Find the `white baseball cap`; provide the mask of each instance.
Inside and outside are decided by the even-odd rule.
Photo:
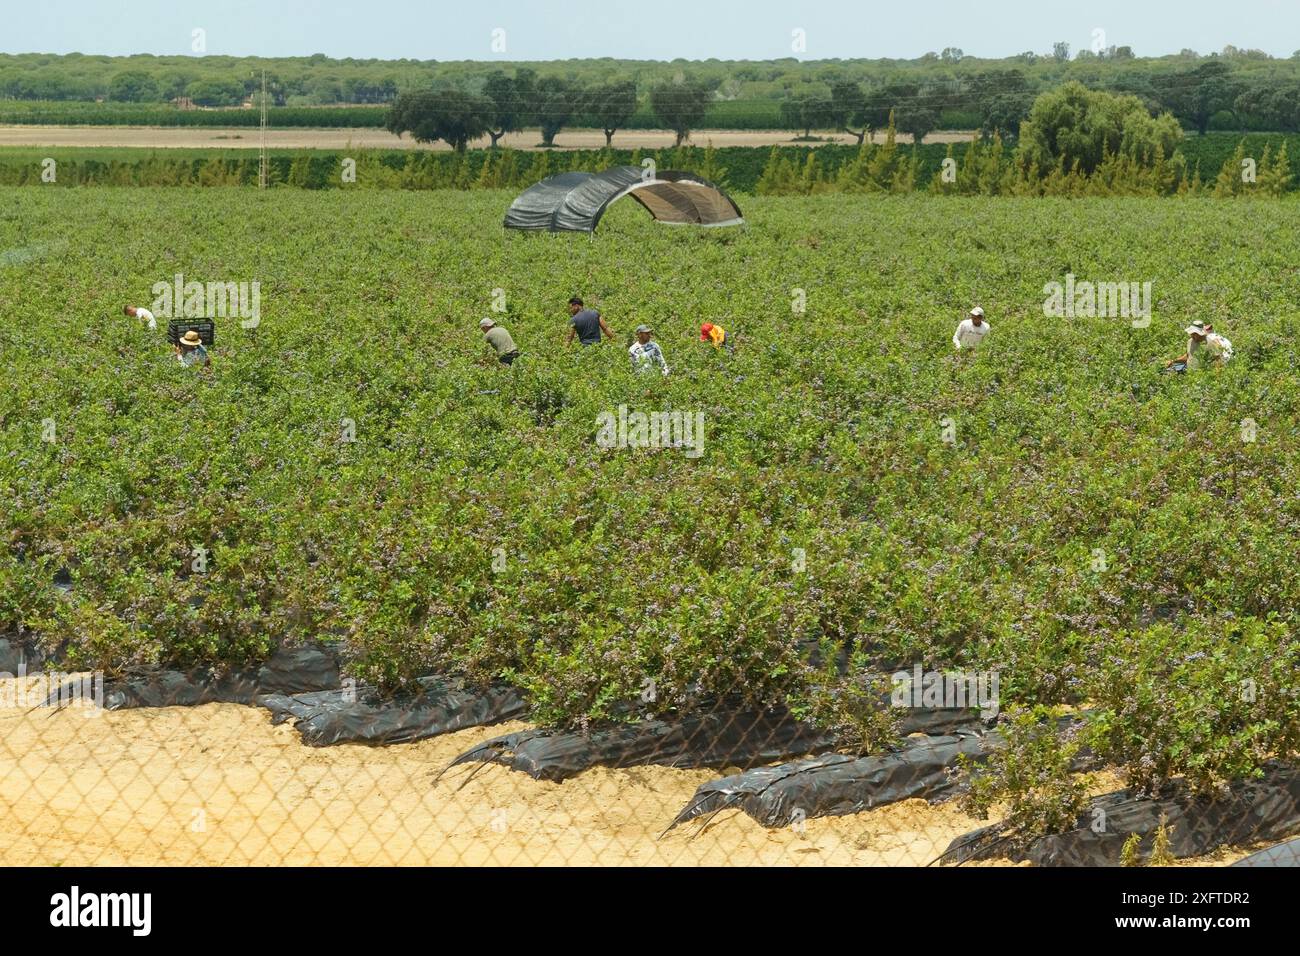
[[[982,307],[976,306],[970,310],[970,315],[973,316],[984,317],[984,311]]]
[[[487,328],[491,327],[495,324],[493,320],[485,317],[486,318],[481,319],[479,323],[480,328]]]

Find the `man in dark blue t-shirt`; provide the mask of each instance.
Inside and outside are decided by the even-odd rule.
[[[600,344],[602,332],[610,338],[614,337],[598,310],[585,308],[582,298],[572,297],[568,305],[571,318],[566,344],[571,344],[576,334],[582,346]]]

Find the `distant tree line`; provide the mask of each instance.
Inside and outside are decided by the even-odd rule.
[[[1000,133],[970,142],[959,157],[951,143],[946,156],[929,177],[928,191],[942,195],[1089,196],[1140,195],[1211,195],[1222,198],[1250,197],[1275,198],[1290,190],[1295,179],[1285,136],[1279,143],[1239,143],[1236,150],[1205,170],[1214,180],[1203,177],[1200,157],[1191,163],[1180,149],[1185,133],[1169,111],[1153,117],[1138,96],[1089,89],[1076,81],[1038,95],[1020,128],[1019,142],[1009,150]],[[895,123],[889,118],[883,143],[862,142],[854,159],[832,166],[822,158],[827,147],[808,151],[801,164],[774,147],[754,190],[762,195],[782,195],[830,192],[910,192],[922,187],[926,174],[919,145],[905,151],[897,146]]]
[[[970,58],[954,45],[912,60],[624,61],[609,59],[519,63],[333,59],[320,55],[292,58],[0,54],[0,99],[162,104],[184,97],[203,107],[229,107],[257,99],[264,71],[272,106],[359,104],[392,106],[402,93],[438,95],[447,109],[458,96],[456,110],[497,137],[522,126],[541,128],[543,142],[551,143],[559,130],[573,125],[598,126],[608,134],[653,119],[685,135],[708,114],[714,123],[739,122],[748,103],[754,115],[810,137],[814,131],[845,130],[862,139],[894,113],[897,129],[921,140],[937,128],[978,128],[1013,139],[1037,94],[1070,82],[1138,97],[1152,115],[1168,111],[1188,130],[1233,129],[1300,130],[1300,52],[1285,60],[1231,46],[1205,57],[1189,49],[1168,57],[1140,58],[1126,45],[1076,51],[1063,40],[1043,54],[1027,52],[1003,59]]]
[[[959,111],[972,117],[986,136],[997,134],[1014,140],[1039,93],[1065,84],[1042,85],[1023,69],[995,68],[969,73],[960,80],[893,80],[874,86],[843,78],[821,85],[806,84],[791,91],[781,103],[782,124],[809,137],[812,130],[836,130],[856,135],[860,144],[867,133],[881,129],[892,111],[899,132],[908,133],[918,142],[938,127],[942,115]],[[1184,68],[1159,71],[1118,69],[1080,82],[1089,88],[1136,96],[1150,115],[1169,112],[1183,127],[1205,134],[1216,117],[1222,117],[1234,128],[1253,128],[1289,132],[1300,131],[1300,77],[1280,73],[1237,72],[1229,61],[1216,57]]]

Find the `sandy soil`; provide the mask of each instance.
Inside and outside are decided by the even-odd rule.
[[[435,783],[435,778],[452,758],[483,739],[525,726],[517,723],[470,730],[415,744],[378,748],[351,745],[307,748],[288,725],[273,727],[261,708],[217,704],[200,707],[110,712],[0,709],[0,865],[366,865],[370,864],[615,865],[924,865],[941,853],[951,839],[980,825],[950,804],[933,807],[918,799],[851,816],[808,820],[802,829],[765,830],[739,812],[719,815],[702,833],[694,824],[658,837],[699,786],[719,773],[661,768],[595,769],[563,784],[540,783],[500,767],[458,768]],[[1234,850],[1196,863],[1227,863],[1245,854]]]
[[[104,126],[0,126],[0,146],[129,147],[158,148],[259,148],[260,131],[248,128],[183,128]],[[398,149],[449,149],[445,143],[421,145],[379,129],[295,129],[269,129],[267,139],[268,148],[304,148],[337,149],[351,147]],[[776,144],[794,144],[790,131],[699,130],[691,136],[691,144],[702,147],[749,146],[764,147]],[[661,130],[618,131],[613,140],[616,148],[658,149],[672,147],[675,134]],[[600,130],[565,130],[556,137],[557,148],[603,148],[605,140]],[[531,130],[505,136],[501,144],[514,148],[533,149],[540,143],[540,133]],[[953,142],[970,140],[971,132],[950,131],[931,133],[926,142]],[[845,134],[822,134],[824,140],[850,144],[857,140]],[[472,143],[476,147],[489,145],[488,138]],[[910,137],[899,134],[899,142],[910,142]]]

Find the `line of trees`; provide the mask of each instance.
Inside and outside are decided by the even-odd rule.
[[[559,130],[574,125],[595,126],[604,130],[607,145],[639,109],[638,88],[631,79],[584,86],[557,76],[540,76],[523,67],[512,74],[493,72],[477,92],[451,87],[400,94],[392,107],[387,127],[395,133],[410,133],[419,141],[445,140],[460,150],[477,137],[488,135],[494,147],[505,133],[540,127],[542,145],[551,146]],[[872,86],[839,76],[826,84],[792,89],[780,103],[780,124],[810,140],[814,131],[840,131],[854,136],[859,146],[893,116],[896,129],[919,143],[940,125],[943,115],[959,109],[974,115],[985,138],[997,135],[1014,143],[1040,93],[1022,71],[997,69],[971,73],[957,89],[903,79]],[[1300,79],[1289,83],[1250,81],[1234,74],[1224,61],[1207,61],[1188,70],[1149,77],[1117,73],[1107,92],[1128,96],[1151,116],[1168,113],[1177,124],[1204,134],[1215,116],[1253,117],[1268,129],[1284,132],[1300,131]],[[680,75],[650,87],[647,98],[650,111],[662,126],[675,132],[678,146],[701,123],[717,92],[699,78]]]
[[[1064,40],[1042,55],[1030,52],[1000,59],[971,58],[955,45],[915,59],[806,61],[790,58],[762,61],[703,61],[687,67],[694,80],[710,90],[714,103],[764,104],[774,117],[777,104],[785,100],[809,101],[786,112],[790,129],[823,124],[826,104],[854,106],[852,92],[846,85],[836,97],[836,85],[855,84],[869,98],[891,98],[900,128],[925,125],[926,113],[994,117],[1023,108],[1025,98],[1075,79],[1093,88],[1130,92],[1175,114],[1188,128],[1204,129],[1218,113],[1262,126],[1289,128],[1300,123],[1295,114],[1300,78],[1300,50],[1288,60],[1230,46],[1205,57],[1189,49],[1168,57],[1138,57],[1126,45],[1073,51]],[[684,66],[680,61],[572,60],[528,63],[334,59],[320,55],[286,58],[138,55],[127,57],[0,53],[0,99],[67,101],[165,102],[183,95],[210,105],[234,105],[257,92],[265,70],[273,105],[391,104],[400,92],[450,86],[485,96],[488,78],[500,71],[534,70],[536,78],[582,89],[632,83],[645,103],[649,90],[678,79]],[[1013,98],[996,105],[997,95]]]
[[[533,127],[541,128],[541,144],[550,147],[561,130],[580,121],[604,130],[607,147],[639,108],[636,83],[624,79],[585,88],[557,76],[538,77],[534,70],[521,68],[510,74],[500,71],[490,75],[479,93],[451,87],[401,93],[388,112],[385,128],[398,135],[409,134],[418,142],[444,141],[462,152],[471,141],[487,135],[495,148],[505,134]],[[658,120],[675,134],[679,146],[703,118],[711,99],[711,91],[705,84],[685,77],[659,84],[649,90],[649,104]]]
[[[224,76],[211,76],[188,81],[181,75],[161,80],[145,70],[126,70],[113,75],[108,84],[105,98],[111,102],[151,104],[165,102],[184,96],[192,100],[196,105],[214,107],[236,106],[260,92],[260,77],[245,80]],[[397,83],[389,79],[374,84],[350,83],[339,91],[347,102],[359,104],[381,104],[390,102],[397,96]],[[291,101],[312,101],[313,97],[292,92],[277,78],[268,78],[268,99],[271,104],[282,106]]]
[[[910,61],[712,61],[692,64],[686,77],[679,63],[601,60],[511,65],[502,63],[334,60],[322,56],[270,59],[219,57],[104,57],[0,54],[0,99],[159,104],[184,96],[201,106],[235,106],[257,95],[265,68],[271,106],[300,106],[342,103],[393,105],[400,93],[455,88],[487,105],[489,133],[538,125],[547,144],[566,125],[597,125],[611,138],[618,129],[655,122],[686,133],[702,121],[701,99],[717,124],[732,120],[749,129],[758,117],[810,137],[813,131],[844,130],[863,141],[868,131],[879,130],[892,110],[899,131],[922,141],[934,128],[975,128],[1013,140],[1036,95],[1070,82],[1138,97],[1152,115],[1168,110],[1184,127],[1202,133],[1212,129],[1300,131],[1300,54],[1285,60],[1231,47],[1205,58],[1189,50],[1171,57],[1137,58],[1127,46],[1072,52],[1063,41],[1046,54],[1025,53],[1000,60],[977,60],[954,47]]]
[[[883,128],[893,113],[898,131],[909,134],[919,143],[938,126],[943,98],[942,93],[913,82],[894,82],[869,90],[850,80],[836,80],[826,91],[808,90],[797,92],[786,98],[781,105],[782,120],[787,129],[803,131],[804,138],[811,138],[811,130],[836,130],[855,136],[859,145],[872,133]]]
[[[847,79],[792,90],[780,106],[784,126],[810,136],[812,130],[837,130],[855,135],[860,145],[867,133],[881,128],[892,111],[899,132],[911,134],[918,143],[937,127],[944,113],[962,112],[976,118],[984,135],[1015,139],[1037,96],[1052,87],[1036,86],[1022,70],[990,69],[969,74],[959,82],[892,81],[873,87]],[[1215,58],[1186,69],[1163,72],[1118,71],[1099,82],[1084,83],[1087,87],[1135,96],[1150,115],[1168,112],[1183,126],[1204,135],[1215,117],[1227,116],[1241,128],[1250,126],[1281,132],[1300,132],[1300,79],[1235,72],[1229,62]]]
[[[1275,149],[1267,141],[1248,155],[1244,139],[1224,161],[1212,181],[1203,180],[1199,163],[1190,164],[1179,148],[1185,134],[1170,112],[1153,117],[1136,96],[1089,89],[1079,83],[1068,83],[1037,97],[1023,125],[1018,144],[1009,150],[1000,134],[970,142],[959,162],[952,144],[925,188],[919,147],[904,151],[897,147],[893,119],[886,122],[884,143],[863,142],[855,159],[832,168],[824,164],[821,150],[809,150],[801,163],[774,147],[755,188],[762,195],[807,194],[825,192],[910,192],[921,187],[939,195],[1097,196],[1120,195],[1212,195],[1219,198],[1254,197],[1275,198],[1290,190],[1294,178],[1285,137]]]

